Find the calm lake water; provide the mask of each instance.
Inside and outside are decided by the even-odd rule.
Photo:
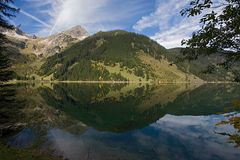
[[[230,84],[210,84],[206,85],[186,84],[153,85],[141,84],[30,84],[18,84],[2,88],[0,117],[1,123],[0,134],[1,138],[0,153],[0,159],[7,159],[11,154],[20,153],[24,154],[33,151],[39,153],[38,158],[44,155],[48,155],[56,159],[81,160],[110,160],[114,159],[129,160],[154,160],[160,159],[165,160],[169,159],[178,160],[193,159],[216,160],[220,159],[227,160],[239,160],[240,156],[240,122],[238,117],[240,117],[240,85]]]

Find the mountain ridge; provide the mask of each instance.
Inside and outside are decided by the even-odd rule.
[[[209,70],[210,66],[217,66],[218,59],[225,59],[216,55],[207,57],[203,57],[193,62],[186,62],[177,63],[177,57],[182,56],[179,48],[171,49],[167,49],[148,37],[143,35],[122,30],[116,30],[105,32],[99,32],[90,36],[86,30],[80,26],[76,26],[63,32],[57,33],[51,36],[45,38],[41,38],[34,36],[30,36],[17,29],[5,33],[11,42],[7,46],[6,52],[14,62],[12,68],[17,74],[17,79],[57,80],[80,81],[84,80],[91,81],[110,81],[114,80],[119,81],[137,81],[142,82],[157,81],[165,83],[172,82],[190,82],[217,81],[234,81],[234,75],[232,71],[225,70],[221,68],[217,68],[216,73],[203,72]]]
[[[59,53],[71,45],[75,43],[84,39],[89,36],[89,34],[83,27],[79,26],[74,26],[76,27],[69,28],[68,30],[45,37],[38,37],[34,35],[32,36],[28,35],[23,32],[18,28],[16,28],[13,30],[1,30],[1,32],[7,36],[10,40],[15,41],[20,41],[25,44],[23,48],[26,50],[22,50],[22,53],[26,52],[30,52],[41,58],[42,57],[48,57]]]
[[[75,44],[61,53],[48,58],[41,68],[43,75],[51,75],[51,79],[62,80],[87,80],[85,81],[94,80],[102,80],[106,81],[110,80],[139,81],[182,82],[186,81],[189,82],[194,82],[196,81],[201,82],[202,80],[190,73],[185,73],[180,70],[169,62],[165,57],[167,50],[156,42],[146,36],[120,30],[113,30],[115,31],[103,32],[99,32]]]

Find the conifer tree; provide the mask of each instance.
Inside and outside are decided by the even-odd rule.
[[[8,22],[9,18],[11,18],[15,16],[15,15],[18,11],[19,10],[12,6],[13,0],[0,0],[0,30],[4,30],[8,29],[9,30],[14,29],[14,26],[12,25]],[[7,56],[3,53],[5,49],[5,44],[9,43],[5,35],[0,32],[0,81],[6,81],[10,79],[11,79],[12,75],[13,72],[9,70],[10,64],[10,62]]]

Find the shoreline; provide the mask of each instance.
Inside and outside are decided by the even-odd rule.
[[[25,83],[54,83],[52,84],[62,83],[75,84],[73,83],[86,84],[240,84],[239,82],[223,81],[211,81],[193,82],[180,81],[178,82],[170,82],[152,81],[61,81],[53,80],[55,81],[43,80],[11,80],[7,82],[3,82],[3,84],[8,84]]]

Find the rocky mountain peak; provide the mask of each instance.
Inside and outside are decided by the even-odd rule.
[[[37,49],[35,53],[38,55],[49,56],[59,53],[69,46],[70,45],[82,40],[89,36],[88,32],[82,27],[80,26],[76,26],[67,30],[56,34],[45,38],[38,42]]]
[[[25,44],[25,49],[22,51],[25,52],[25,50],[30,53],[33,53],[39,57],[48,57],[61,52],[68,47],[75,43],[84,39],[89,36],[88,32],[82,27],[80,26],[76,26],[74,27],[69,29],[65,31],[43,38],[35,36],[35,35],[31,36],[26,34],[17,27],[13,30],[5,30],[0,28],[0,32],[6,35],[12,40],[21,42]]]
[[[78,25],[76,26],[71,28],[63,32],[65,34],[69,35],[74,38],[78,38],[79,40],[80,37],[89,36],[88,32],[82,27]]]

